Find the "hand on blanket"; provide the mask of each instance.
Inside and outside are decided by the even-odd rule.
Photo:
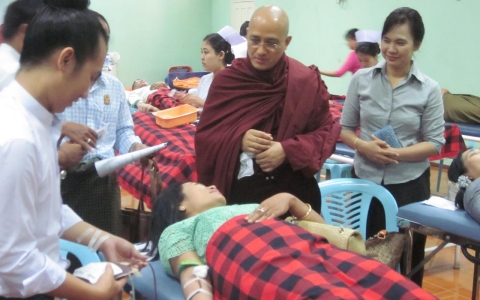
[[[137,107],[140,112],[155,112],[160,110],[152,105],[144,103],[140,103],[142,104],[138,104]]]
[[[198,96],[194,94],[186,94],[177,98],[177,101],[184,104],[188,104],[197,107],[203,107],[205,103],[205,101]]]
[[[279,193],[261,202],[257,209],[245,218],[249,223],[258,222],[269,219],[281,216],[288,212],[292,203],[296,199],[293,195],[286,193]]]
[[[257,154],[270,148],[273,139],[271,134],[263,132],[258,130],[250,129],[244,135],[242,139],[242,150],[245,152],[251,152]]]

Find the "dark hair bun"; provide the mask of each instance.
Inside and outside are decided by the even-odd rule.
[[[225,53],[225,59],[224,59],[226,64],[231,64],[234,59],[235,59],[235,55],[233,54],[231,49],[229,50]]]
[[[90,4],[90,0],[43,0],[45,4],[46,5],[50,7],[68,9],[84,10],[87,9]]]
[[[459,176],[465,174],[466,170],[462,160],[462,153],[459,153],[452,161],[448,169],[448,179],[453,182],[456,183],[458,180]]]

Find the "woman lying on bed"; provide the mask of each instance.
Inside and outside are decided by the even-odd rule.
[[[260,204],[226,205],[225,197],[213,186],[207,187],[197,183],[190,182],[182,185],[171,185],[159,195],[153,206],[150,239],[153,245],[157,245],[162,263],[166,271],[180,280],[187,299],[255,299],[360,299],[367,298],[402,299],[435,299],[410,281],[380,262],[332,246],[323,238],[277,218],[288,212],[300,219],[324,223],[323,218],[308,205],[291,195],[283,193],[272,196]]]
[[[455,182],[459,188],[455,201],[456,205],[463,209],[465,209],[468,214],[480,224],[480,149],[469,149],[464,152],[459,154],[452,162],[449,168],[448,173],[449,180]]]

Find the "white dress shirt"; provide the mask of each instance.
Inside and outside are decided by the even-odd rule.
[[[2,43],[0,46],[0,92],[13,81],[17,72],[20,67],[20,54],[16,50],[6,43]]]
[[[2,107],[0,111],[0,260],[0,297],[26,297],[38,294],[44,294],[59,287],[65,281],[68,262],[60,257],[59,238],[63,232],[82,220],[68,207],[61,204],[59,169],[57,158],[56,143],[59,137],[61,128],[59,120],[42,106],[18,83],[18,82],[14,81],[0,93],[0,103]]]

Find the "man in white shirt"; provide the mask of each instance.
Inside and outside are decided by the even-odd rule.
[[[0,92],[13,81],[17,72],[20,67],[20,54],[22,50],[26,31],[28,25],[36,14],[44,7],[43,0],[16,0],[10,4],[7,8],[2,26],[2,31],[4,39],[4,43],[0,44]],[[65,122],[62,128],[62,135],[68,136],[72,143],[67,143],[61,146],[58,150],[58,163],[61,169],[65,170],[77,165],[86,153],[92,147],[84,141],[90,139],[95,142],[97,137],[96,132],[84,125],[71,122]]]
[[[92,11],[88,10],[88,0],[74,0],[78,3],[57,0],[54,6],[47,6],[31,23],[25,34],[25,43],[20,60],[21,66],[13,82],[0,92],[2,107],[0,114],[0,299],[18,298],[43,299],[56,297],[74,299],[110,299],[119,293],[126,280],[114,281],[112,269],[109,265],[96,284],[89,284],[67,273],[64,268],[68,263],[60,257],[59,238],[81,243],[103,252],[109,261],[142,260],[147,259],[136,251],[133,245],[122,239],[102,231],[83,221],[68,207],[63,205],[60,193],[60,171],[58,166],[56,148],[61,132],[61,124],[54,114],[62,111],[80,97],[86,98],[90,86],[100,74],[107,49],[108,37]],[[54,35],[57,39],[47,40]]]
[[[42,0],[19,0],[10,4],[5,15],[4,23],[2,27],[4,42],[0,46],[0,91],[4,89],[14,78],[20,66],[19,61],[26,29],[28,25],[35,15],[44,5]]]

